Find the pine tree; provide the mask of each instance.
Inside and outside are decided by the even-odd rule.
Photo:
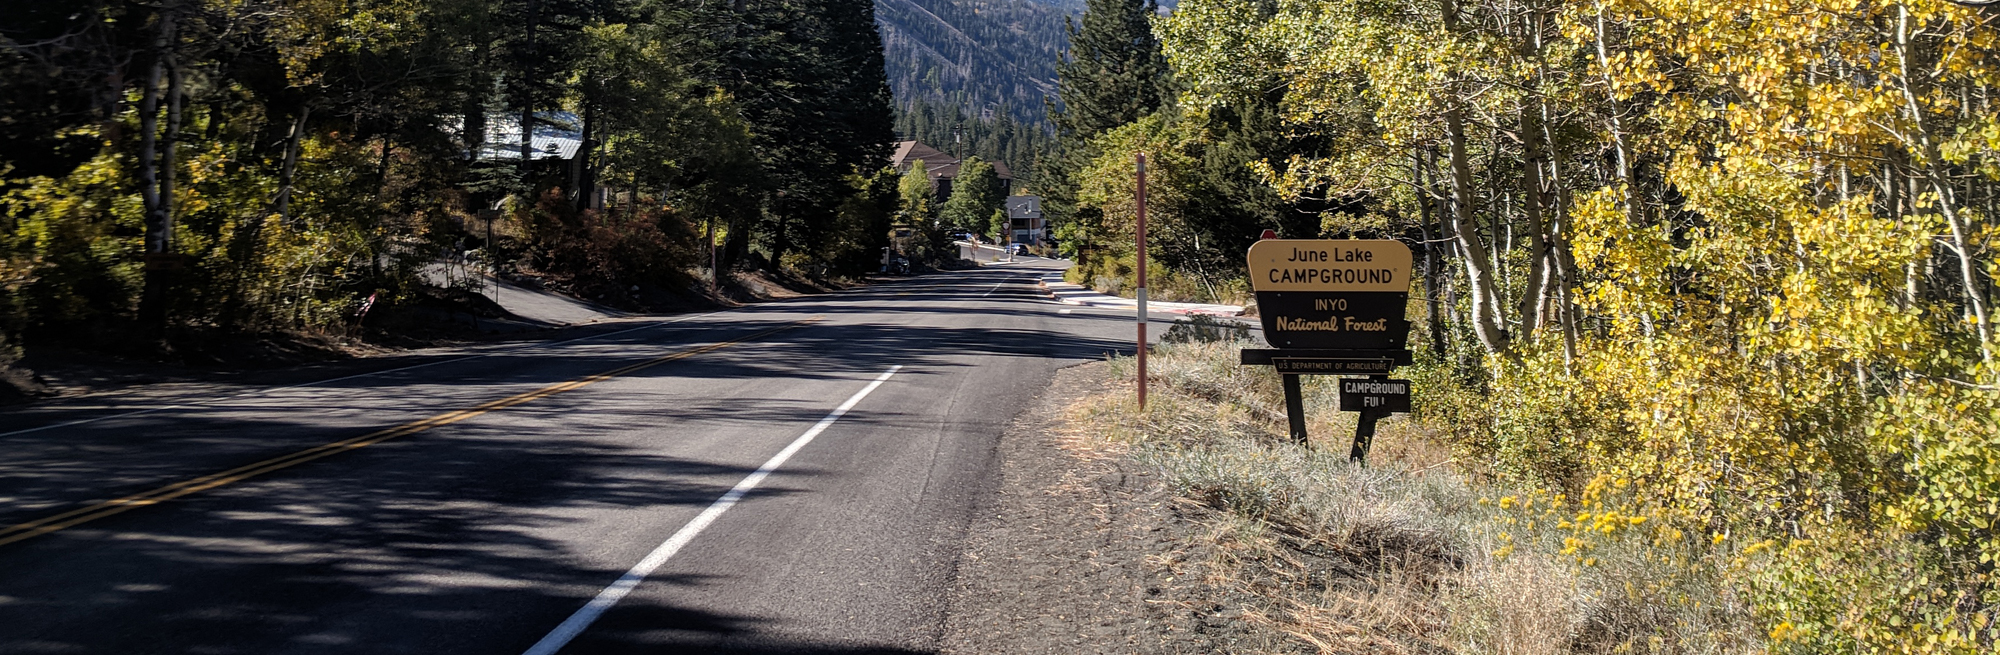
[[[1039,126],[1045,124],[1046,116],[1040,102],[1056,80],[1055,67],[1063,42],[1064,3],[1012,0],[1002,2],[957,0],[901,0],[876,4],[891,81],[899,102],[952,102],[977,114],[982,110]]]
[[[1067,58],[1057,64],[1062,107],[1050,112],[1057,134],[1057,155],[1038,160],[1036,174],[1045,212],[1058,234],[1065,234],[1064,225],[1078,222],[1075,198],[1077,185],[1068,175],[1096,156],[1088,144],[1093,137],[1157,111],[1167,96],[1169,69],[1150,24],[1158,9],[1157,0],[1089,0],[1080,21],[1067,23],[1069,46]]]
[[[795,0],[760,4],[747,13],[729,76],[723,80],[741,104],[743,116],[750,124],[756,153],[777,188],[767,197],[767,211],[757,230],[759,239],[773,258],[822,240],[841,199],[852,190],[847,176],[880,168],[886,161],[894,134],[891,99],[871,3],[863,0]]]
[[[1059,87],[1063,108],[1052,115],[1065,145],[1086,140],[1112,128],[1129,123],[1159,108],[1167,94],[1168,65],[1152,32],[1151,20],[1158,12],[1157,0],[1090,0],[1080,22],[1068,22],[1069,49],[1067,58],[1058,64]]]

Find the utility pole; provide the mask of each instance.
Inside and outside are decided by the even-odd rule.
[[[1137,382],[1139,409],[1145,409],[1148,382],[1147,375],[1147,329],[1149,316],[1147,305],[1146,230],[1146,187],[1145,154],[1136,152],[1137,189],[1136,194],[1137,314]]]

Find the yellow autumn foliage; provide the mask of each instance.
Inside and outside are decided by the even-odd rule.
[[[1444,234],[1458,245],[1417,244],[1455,269],[1420,290],[1438,310],[1417,371],[1422,415],[1500,473],[1548,485],[1547,499],[1502,499],[1514,520],[1561,521],[1571,566],[1602,566],[1592,546],[1614,537],[1659,543],[1661,556],[1721,578],[1743,602],[1770,652],[2000,653],[2000,367],[1995,366],[1996,197],[2000,197],[2000,17],[1938,0],[1886,4],[1847,0],[1627,0],[1471,3],[1394,0],[1188,0],[1156,27],[1195,107],[1225,106],[1261,89],[1283,88],[1287,125],[1332,144],[1325,157],[1268,163],[1277,188],[1363,195],[1411,234]]]

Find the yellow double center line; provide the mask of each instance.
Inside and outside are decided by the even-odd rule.
[[[665,363],[713,351],[812,323],[823,318],[817,316],[731,340],[684,350],[649,360],[485,403],[469,408],[445,413],[352,438],[318,446],[224,471],[194,478],[0,529],[0,547],[131,510],[156,504],[241,481],[245,479],[476,417],[491,412],[523,404]]]

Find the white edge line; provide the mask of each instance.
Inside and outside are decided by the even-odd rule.
[[[290,389],[319,386],[354,379],[389,374],[503,354],[527,349],[562,345],[575,342],[609,337],[636,331],[656,328],[666,325],[722,313],[710,312],[702,314],[679,317],[635,328],[554,342],[532,343],[510,348],[385,370],[369,372],[310,382],[247,391],[215,399],[183,404],[175,404],[72,421],[0,433],[0,437],[6,437],[164,411],[218,405],[242,398]]]
[[[844,402],[715,501],[582,607],[526,651],[523,655],[554,655],[581,633],[733,506],[790,458],[901,369],[901,364],[890,368]]]

